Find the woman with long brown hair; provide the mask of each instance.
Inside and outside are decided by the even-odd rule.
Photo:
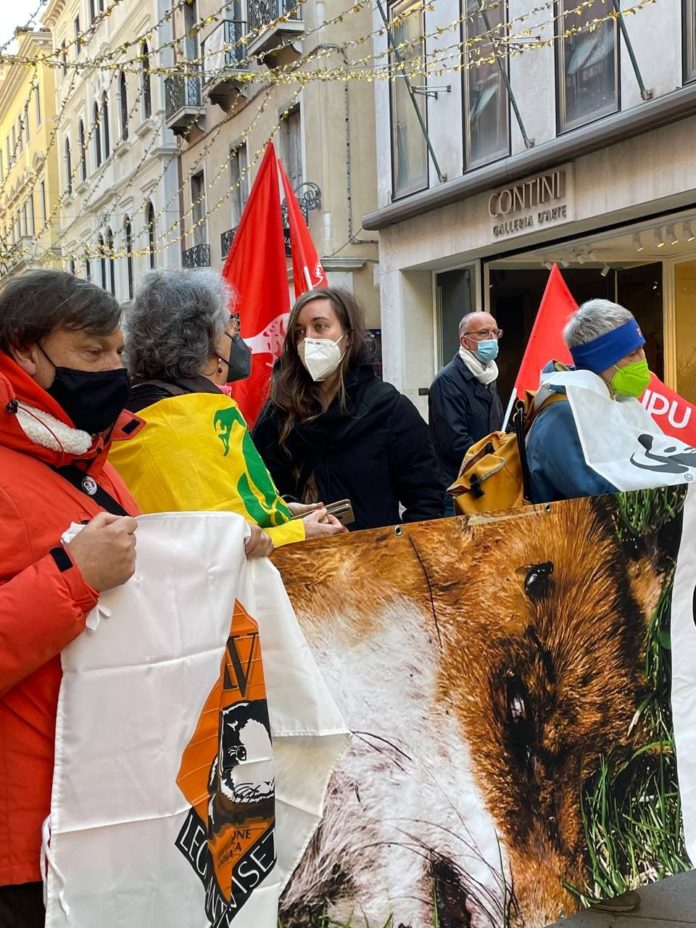
[[[444,496],[428,428],[411,401],[377,377],[359,305],[350,293],[333,287],[309,291],[299,298],[290,314],[283,352],[272,379],[271,396],[254,429],[253,438],[282,495],[304,502],[332,503],[343,498],[350,499],[355,516],[354,530],[440,517],[444,508]]]

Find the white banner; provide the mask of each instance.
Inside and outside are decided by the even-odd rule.
[[[696,475],[696,449],[661,431],[652,417],[637,399],[611,396],[603,379],[588,371],[568,371],[542,374],[542,384],[536,403],[541,403],[548,394],[550,385],[561,385],[565,388],[574,418],[584,456],[588,466],[620,490],[632,490],[679,484],[693,480]]]
[[[696,595],[696,491],[690,486],[684,506],[682,532],[673,588],[671,622],[672,692],[673,721],[686,848],[692,863],[696,863],[696,724]]]
[[[268,561],[246,561],[243,547],[246,525],[242,518],[224,513],[176,513],[140,517],[136,575],[124,586],[100,598],[101,621],[95,631],[87,631],[63,652],[63,676],[58,715],[47,887],[47,928],[91,928],[98,923],[114,928],[191,928],[204,925],[276,928],[278,896],[319,822],[327,781],[348,740],[345,727],[297,625],[278,572]]]

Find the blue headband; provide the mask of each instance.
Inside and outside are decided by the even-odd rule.
[[[634,352],[645,344],[645,340],[635,319],[631,319],[618,327],[604,334],[589,342],[571,348],[570,352],[577,368],[589,370],[598,374],[608,369],[619,360]]]

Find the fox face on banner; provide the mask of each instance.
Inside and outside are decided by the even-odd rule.
[[[177,784],[192,806],[175,842],[205,887],[205,914],[211,925],[224,927],[231,924],[256,887],[274,867],[276,860],[274,841],[275,804],[275,782],[270,727],[257,624],[240,604],[236,604],[220,676],[207,699],[194,733],[183,754]]]
[[[684,846],[670,706],[669,598],[680,533],[684,486],[592,499],[573,500],[478,524],[452,519],[342,537],[320,549],[287,546],[274,555],[310,646],[354,735],[353,745],[332,778],[323,823],[280,900],[283,928],[331,924],[357,926],[393,924],[417,928],[437,924],[447,928],[540,928],[597,900],[690,867]]]

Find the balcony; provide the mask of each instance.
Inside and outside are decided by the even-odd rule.
[[[205,110],[202,99],[201,79],[197,76],[185,76],[175,75],[165,78],[165,102],[166,124],[176,135],[185,135],[203,117]]]
[[[288,64],[298,59],[302,53],[298,40],[304,31],[304,25],[301,18],[301,9],[296,0],[249,0],[247,8],[249,29],[256,36],[249,42],[248,51],[250,55],[259,58],[270,67]]]
[[[209,244],[200,243],[182,252],[182,264],[183,268],[188,269],[207,267],[211,267],[211,250]]]
[[[241,21],[222,20],[202,43],[204,90],[211,102],[218,105],[228,113],[245,98],[244,90],[249,72],[246,44],[243,39],[246,34],[246,23]]]
[[[226,257],[232,244],[233,239],[238,227],[236,226],[221,234],[221,255],[223,259]]]

